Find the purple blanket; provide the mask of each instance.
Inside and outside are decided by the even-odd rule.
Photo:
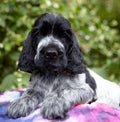
[[[120,111],[116,110],[116,109],[111,107],[111,106],[105,104],[95,103],[82,105],[78,105],[76,106],[71,110],[67,113],[66,117],[62,120],[48,120],[41,117],[39,110],[40,112],[40,107],[39,107],[32,113],[29,116],[25,117],[21,117],[17,119],[11,119],[7,117],[6,113],[7,105],[12,101],[20,96],[24,90],[17,90],[13,91],[7,91],[3,93],[0,94],[0,122],[120,122]]]

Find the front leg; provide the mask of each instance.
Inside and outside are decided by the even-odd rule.
[[[24,92],[22,96],[18,99],[14,101],[11,103],[10,104],[8,107],[7,112],[8,117],[12,118],[16,119],[14,118],[22,117],[26,116],[32,112],[43,99],[43,95],[38,92],[33,90],[34,89],[28,89],[28,90]]]
[[[66,103],[66,101],[64,101],[64,98],[60,97],[56,94],[49,94],[43,102],[41,107],[40,111],[43,117],[46,118],[51,119],[64,118],[65,112],[67,112],[67,106],[65,105]]]
[[[79,87],[74,88],[70,88],[64,89],[60,91],[58,91],[55,93],[49,94],[43,102],[41,109],[41,114],[42,114],[44,118],[53,119],[59,118],[63,118],[68,110],[70,110],[74,105],[79,104],[87,103],[92,100],[94,96],[94,92],[93,91],[89,86],[89,85],[85,84],[87,85],[84,84],[84,85],[79,88]]]

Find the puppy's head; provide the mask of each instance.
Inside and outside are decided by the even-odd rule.
[[[36,20],[30,33],[29,33],[24,45],[24,46],[19,58],[18,68],[23,71],[25,71],[31,73],[36,70],[38,70],[42,72],[50,71],[51,72],[57,71],[57,72],[61,71],[65,71],[73,73],[80,73],[84,72],[85,66],[84,67],[84,62],[82,57],[81,52],[79,48],[77,40],[74,34],[71,29],[71,26],[68,20],[65,19],[65,18],[58,14],[52,13],[46,13],[42,15]]]

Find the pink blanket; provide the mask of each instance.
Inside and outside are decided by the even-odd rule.
[[[7,117],[6,112],[7,106],[9,103],[10,102],[19,97],[21,97],[20,96],[24,90],[16,90],[14,91],[7,91],[3,93],[0,94],[0,122],[120,122],[120,111],[116,109],[111,107],[111,106],[105,104],[95,103],[82,105],[78,105],[76,106],[67,113],[65,118],[61,120],[48,120],[41,117],[39,110],[40,112],[40,107],[39,107],[32,113],[29,116],[25,117],[21,117],[17,119],[11,119]]]

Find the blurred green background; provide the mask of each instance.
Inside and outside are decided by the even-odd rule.
[[[105,78],[119,83],[120,79],[120,0],[104,0],[106,1],[98,0],[4,0],[0,2],[0,91],[4,91],[10,89],[22,88],[27,86],[29,78],[29,74],[21,72],[16,70],[17,61],[19,56],[19,54],[22,49],[22,45],[36,18],[41,14],[45,12],[56,12],[61,14],[71,21],[72,27],[76,34],[86,62],[86,65],[92,69],[97,72]]]

